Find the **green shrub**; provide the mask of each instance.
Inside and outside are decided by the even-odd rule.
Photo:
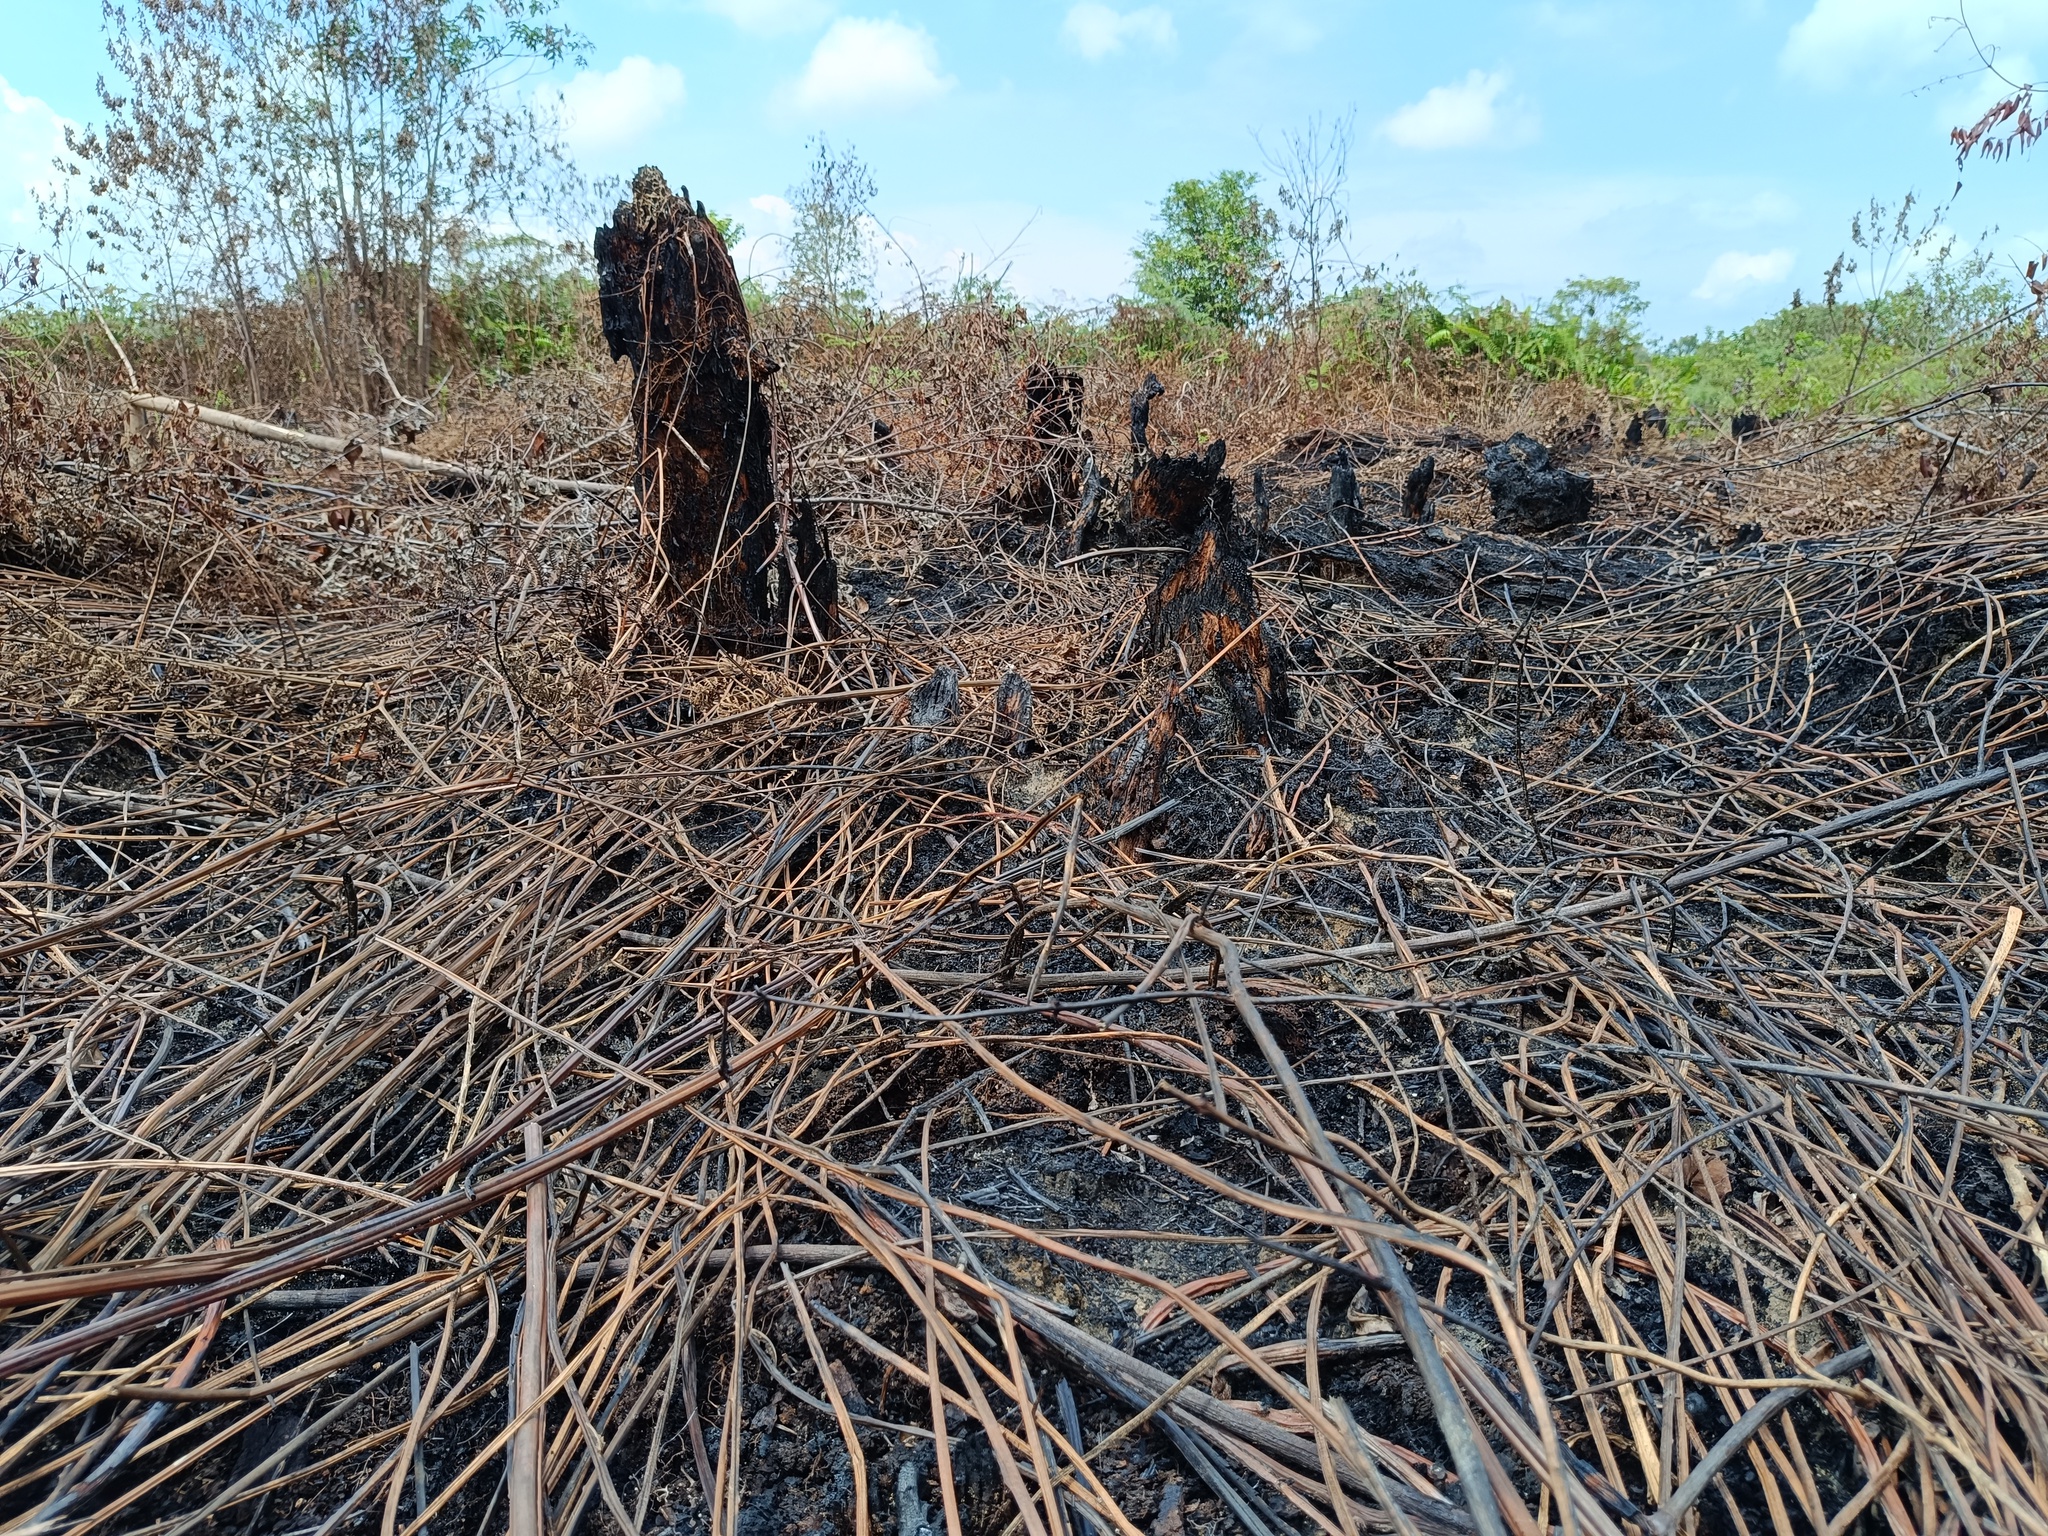
[[[585,270],[558,248],[527,236],[508,236],[472,248],[451,275],[442,296],[447,313],[463,339],[470,360],[485,376],[517,376],[572,358],[587,335],[594,312],[595,285]]]
[[[1540,308],[1518,306],[1505,298],[1481,308],[1453,291],[1451,308],[1434,307],[1429,316],[1426,346],[1462,357],[1481,357],[1496,367],[1544,380],[1577,378],[1627,400],[1647,399],[1654,391],[1650,350],[1639,328],[1646,305],[1635,282],[1613,278],[1575,278]]]

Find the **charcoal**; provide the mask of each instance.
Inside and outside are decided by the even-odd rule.
[[[1495,527],[1503,532],[1521,535],[1543,533],[1585,522],[1591,517],[1594,483],[1590,477],[1552,466],[1548,448],[1519,432],[1505,442],[1486,449],[1486,479],[1492,495]]]

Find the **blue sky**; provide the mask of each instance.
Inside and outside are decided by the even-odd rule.
[[[1640,280],[1660,335],[1737,325],[1786,301],[1796,285],[1815,294],[1857,208],[1913,190],[1939,203],[1958,180],[1946,130],[1980,111],[1994,90],[1954,23],[1959,0],[1279,0],[581,0],[561,11],[592,43],[587,67],[544,83],[564,93],[570,142],[586,170],[624,174],[650,160],[750,230],[743,259],[772,270],[786,193],[816,132],[856,147],[876,175],[878,217],[926,275],[947,282],[962,264],[998,271],[1034,301],[1096,302],[1127,284],[1130,247],[1168,181],[1234,167],[1265,170],[1260,139],[1355,110],[1348,248],[1357,261],[1414,270],[1433,286],[1534,299],[1579,274]],[[59,120],[90,121],[101,61],[98,0],[16,1],[0,63],[0,245],[33,237],[26,187],[45,179]],[[2048,245],[2048,146],[2027,161],[1969,167],[1947,223],[2021,261]],[[2017,77],[2048,61],[2048,0],[1966,0],[1968,21]]]

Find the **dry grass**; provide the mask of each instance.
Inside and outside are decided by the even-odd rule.
[[[1178,670],[1134,653],[1151,568],[1140,558],[1052,566],[1040,538],[977,512],[1020,459],[1026,333],[987,317],[825,350],[785,343],[783,471],[833,512],[848,631],[835,647],[748,658],[680,655],[634,596],[638,532],[625,506],[467,494],[175,430],[125,445],[118,416],[54,393],[18,414],[0,492],[9,852],[0,891],[0,1230],[0,1508],[14,1530],[493,1530],[505,1524],[509,1405],[538,1430],[546,1529],[1087,1531],[1463,1531],[1491,1505],[1510,1531],[1647,1529],[1746,1409],[1786,1395],[1683,1518],[1709,1530],[2039,1530],[2048,1520],[2042,1036],[2048,558],[2017,481],[2036,436],[2025,404],[1942,418],[1997,455],[2013,488],[1920,475],[1917,446],[1831,423],[1742,445],[1671,443],[1638,460],[1589,443],[1614,556],[1569,596],[1514,577],[1400,589],[1365,552],[1261,570],[1260,597],[1297,673],[1293,735],[1239,748],[1199,681],[1145,836],[1112,836],[1104,768]],[[1237,470],[1315,427],[1374,430],[1393,484],[1441,428],[1612,436],[1620,421],[1579,392],[1471,380],[1428,401],[1328,402],[1243,362],[1174,376],[1154,420],[1169,443],[1226,435]],[[557,374],[448,424],[424,451],[622,479],[615,378]],[[993,693],[1012,668],[1033,686],[1038,754],[995,749]],[[1089,425],[1109,464],[1135,371],[1090,376]],[[1442,448],[1449,524],[1484,523],[1477,454]],[[958,712],[914,722],[904,697],[946,665],[962,678]],[[1716,552],[1748,520],[1772,537],[1740,555]],[[1284,505],[1314,478],[1274,459]]]

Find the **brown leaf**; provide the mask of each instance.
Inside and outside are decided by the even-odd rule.
[[[1686,1180],[1688,1187],[1702,1199],[1727,1196],[1732,1188],[1732,1181],[1727,1165],[1721,1157],[1696,1153],[1687,1163]]]

